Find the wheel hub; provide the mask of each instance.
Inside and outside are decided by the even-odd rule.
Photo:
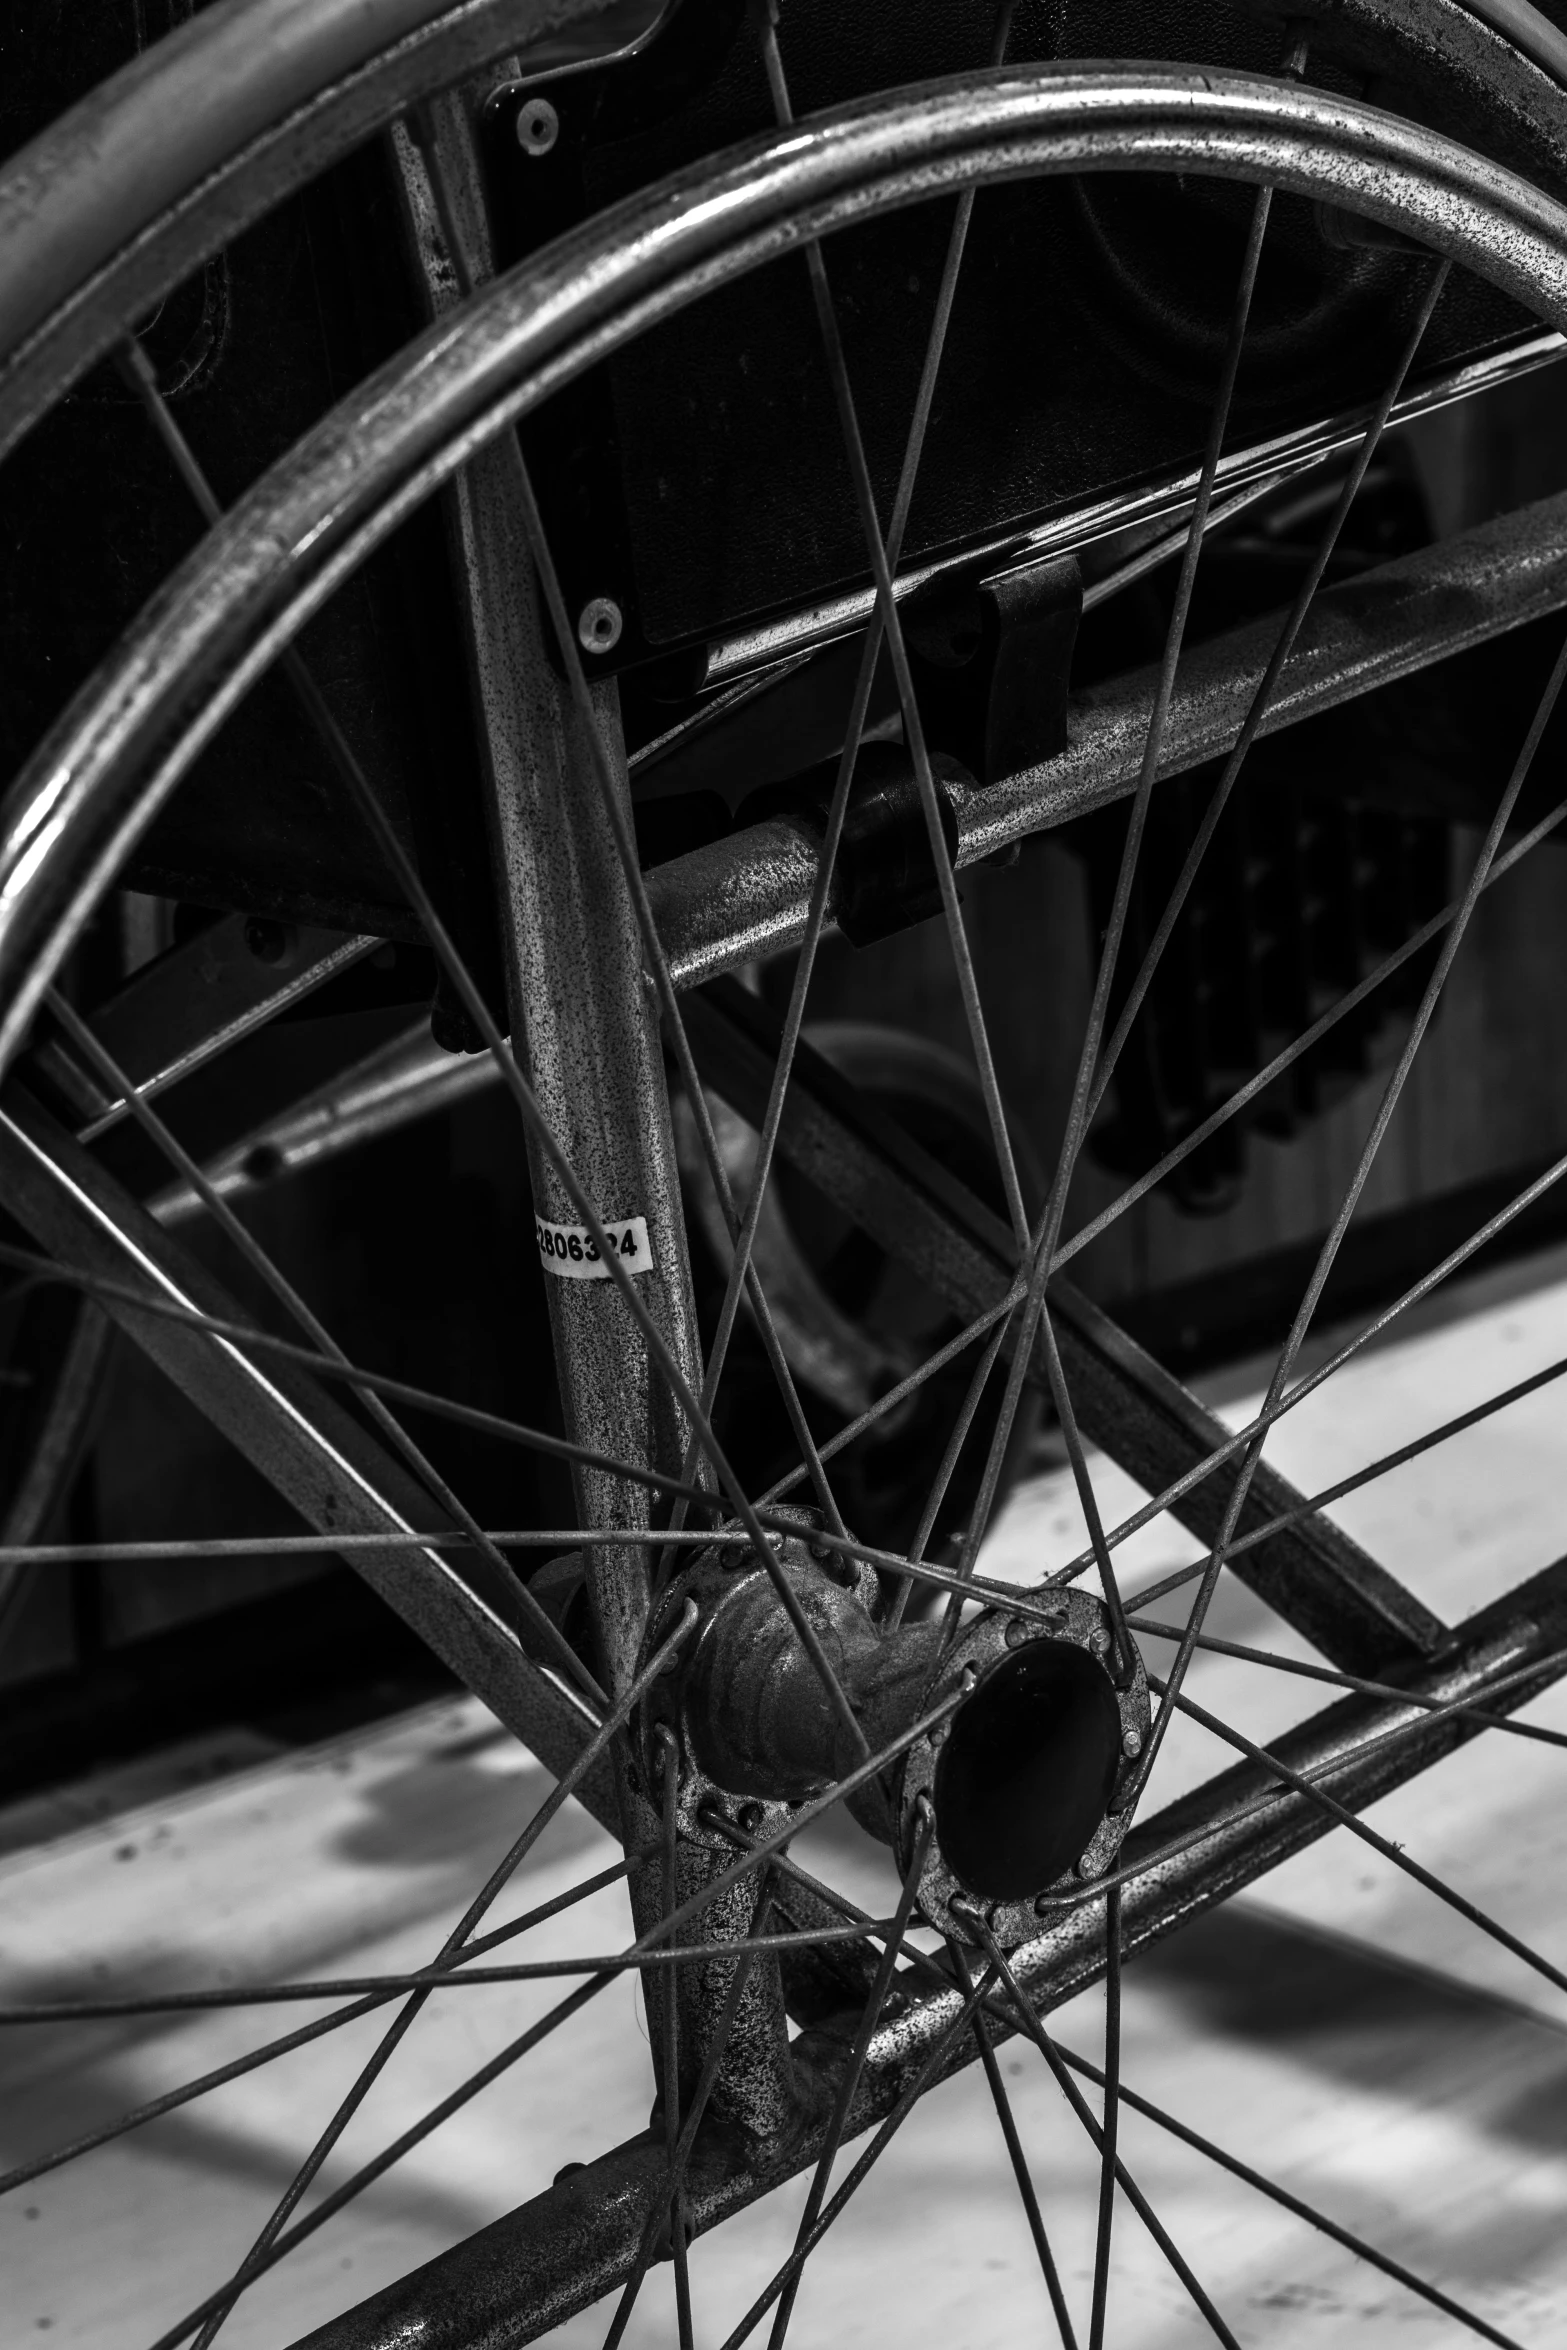
[[[650,1785],[656,1782],[655,1743],[672,1730],[682,1754],[680,1811],[687,1834],[726,1845],[735,1825],[757,1837],[786,1829],[792,1812],[850,1773],[862,1759],[782,1600],[774,1576],[784,1579],[815,1634],[872,1753],[880,1752],[945,1703],[950,1709],[845,1801],[854,1818],[910,1866],[923,1802],[934,1820],[916,1899],[923,1920],[945,1933],[972,1940],[974,1909],[1008,1948],[1037,1932],[1038,1901],[1110,1868],[1127,1824],[1115,1806],[1150,1723],[1146,1677],[1135,1655],[1118,1675],[1108,1612],[1091,1593],[1061,1588],[1026,1594],[1029,1615],[984,1608],[948,1646],[939,1621],[885,1626],[876,1570],[841,1558],[820,1541],[816,1520],[800,1512],[799,1532],[776,1536],[771,1566],[744,1548],[703,1551],[668,1586],[649,1631],[655,1647],[689,1600],[698,1607],[699,1627],[645,1704],[640,1737]]]

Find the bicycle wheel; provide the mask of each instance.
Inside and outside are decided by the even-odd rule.
[[[1398,409],[1539,359],[1567,316],[1567,211],[1553,191],[1567,108],[1540,67],[1456,8],[1418,17],[1436,82],[1486,98],[1504,159],[1310,82],[1314,36],[1291,31],[1285,80],[1226,67],[1048,63],[966,69],[789,122],[789,74],[765,21],[749,55],[786,128],[706,153],[494,276],[472,106],[444,99],[393,154],[435,324],[332,409],[223,516],[188,439],[133,353],[130,374],[168,453],[208,512],[206,534],[80,692],[6,805],[0,1023],[12,1075],[0,1126],[0,1182],[31,1250],[88,1292],[625,1845],[635,1938],[468,2083],[470,2093],[560,2026],[623,1969],[641,1974],[658,2085],[652,2127],[309,2338],[332,2349],[405,2341],[521,2343],[618,2290],[612,2339],[633,2319],[650,2265],[674,2268],[676,2325],[691,2340],[696,2238],[810,2172],[793,2250],[731,2315],[736,2342],[823,2319],[801,2271],[927,2090],[978,2061],[1064,2340],[1074,2337],[994,2044],[1021,2033],[1039,2050],[1101,2152],[1088,2340],[1106,2330],[1125,2196],[1204,2322],[1234,2338],[1120,2159],[1118,2014],[1122,1960],[1335,1828],[1416,1870],[1361,1811],[1547,1686],[1565,1660],[1561,1575],[1553,1568],[1448,1626],[1261,1457],[1272,1423],[1326,1376],[1298,1370],[1322,1287],[1482,895],[1551,835],[1564,810],[1528,793],[1564,663],[1551,649],[1463,881],[1135,1178],[1103,1223],[1197,1150],[1377,987],[1434,947],[1327,1241],[1258,1412],[1232,1435],[1060,1277],[1090,1228],[1066,1233],[1069,1179],[1188,890],[1252,744],[1546,620],[1567,600],[1558,500],[1399,557],[1345,587],[1320,586],[1361,478]],[[348,1363],[227,1204],[326,1133],[408,1114],[448,1080],[417,1041],[389,1049],[202,1171],[146,1097],[288,989],[274,977],[178,1042],[140,1037],[134,1070],[50,984],[91,910],[277,666],[310,725],[338,804],[360,824],[360,895],[334,897],[317,870],[295,903],[319,921],[324,903],[388,922],[439,958],[458,1011],[522,1116],[566,1435],[487,1422],[496,1439],[552,1451],[573,1465],[578,1563],[529,1588],[390,1407],[451,1414],[449,1400]],[[977,510],[958,487],[908,539],[921,452],[970,238],[1003,260],[1022,223],[1114,281],[1091,344],[1169,418],[1173,444],[1114,494]],[[505,1010],[472,971],[421,867],[428,833],[385,801],[313,660],[295,641],[439,491],[477,713]],[[691,406],[708,438],[713,342],[740,365],[757,312],[724,301],[762,283],[790,332],[817,332],[807,388],[790,411],[806,455],[785,579],[672,585],[667,605],[575,498],[586,476],[573,436],[611,400],[626,434],[701,354]],[[1058,1161],[1031,1218],[1009,1140],[956,874],[1087,809],[1127,801],[1132,817]],[[766,1183],[742,1210],[705,1119],[707,1088],[963,1322],[957,1338],[820,1446],[801,1405],[763,1285],[746,1272]],[[948,927],[1005,1212],[999,1215],[801,1036],[812,958],[827,921],[869,941],[938,909]],[[1344,1695],[1267,1749],[1217,1726],[1243,1760],[1149,1819],[1137,1818],[1223,1573],[1240,1576],[1322,1659]],[[1058,641],[1074,589],[1060,558],[1123,530],[1175,518],[1096,579],[1106,601],[1173,550],[1179,571],[1153,675],[1134,671],[1061,708],[942,700],[966,633],[1022,598],[1030,676]],[[1233,501],[1343,446],[1352,453],[1289,613],[1210,634],[1180,663],[1184,623],[1220,480]],[[413,2140],[403,2140],[298,2215],[301,2199],[427,1996],[493,1942],[480,1920],[555,1809],[525,1827],[431,1966],[355,1996],[406,2002],[252,2246],[160,2339],[207,2343],[248,2292]],[[642,769],[687,779],[813,665],[790,793],[643,874],[611,678],[624,659]],[[838,1513],[831,1451],[951,1361],[974,1365],[906,1549],[870,1548]],[[1079,1481],[1089,1542],[1050,1582],[1021,1592],[976,1570],[1025,1396],[1048,1395]],[[1152,1699],[1083,1448],[1091,1437],[1200,1536],[1175,1660]],[[1214,251],[1239,254],[1213,334],[1213,289],[1186,287],[1179,334],[1149,305],[1145,211],[1121,181],[1157,174],[1244,192],[1218,205]],[[800,1465],[760,1504],[745,1494],[713,1429],[713,1399],[743,1296],[777,1379]],[[1112,985],[1148,806],[1163,778],[1218,757],[1224,772],[1140,971],[1114,1006]],[[914,430],[862,431],[837,263],[868,302],[919,277],[931,313],[918,364],[902,368]],[[732,1233],[732,1263],[712,1343],[701,1353],[685,1250],[666,1048]],[[889,1918],[805,1874],[789,1845],[843,1802],[889,1849]],[[303,1336],[258,1328],[171,1232],[198,1201],[269,1280]],[[1078,2091],[1044,2018],[1075,1990],[1108,1982],[1103,2103]],[[168,1154],[176,1187],[150,1212],[80,1136],[129,1114]],[[491,115],[531,169],[570,109],[512,80]],[[985,1451],[955,1565],[926,1556],[945,1493],[976,1427]],[[1340,2227],[1416,2304],[1499,2339],[1485,2314]],[[783,1014],[721,976],[769,953],[799,951]],[[97,1996],[7,2011],[15,2026],[145,2011],[148,1999]],[[815,506],[845,491],[865,549],[847,578]],[[290,936],[294,989],[363,953]],[[1347,11],[1373,48],[1407,37],[1414,12]],[[912,222],[936,260],[897,280],[887,250]],[[1559,1972],[1498,1922],[1468,1919],[1559,1986]],[[1488,1234],[1471,1235],[1409,1295],[1456,1271]],[[1220,389],[1194,417],[1181,407],[1211,361]],[[835,477],[810,429],[843,427]],[[1244,368],[1249,309],[1260,302],[1260,365]],[[1232,403],[1256,436],[1225,453]],[[836,2150],[875,2132],[835,2187]],[[877,715],[884,641],[895,721]]]

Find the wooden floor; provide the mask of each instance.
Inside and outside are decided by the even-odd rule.
[[[1567,1997],[1342,1833],[1128,1970],[1125,2079],[1424,2273],[1532,2350],[1567,2341]],[[458,1700],[304,1753],[277,1754],[240,1732],[0,1816],[0,1997],[41,1999],[104,1984],[155,1987],[419,1965],[548,1784],[473,1702]],[[234,2265],[373,2042],[372,2017],[0,2202],[0,2347],[139,2350]],[[276,2348],[645,2123],[652,2086],[637,1991],[626,1978],[486,2092],[249,2297],[223,2333],[236,2350]],[[891,2343],[985,2350],[1055,2337],[984,2083],[971,2073],[926,2101],[812,2264],[789,2339],[802,2350]],[[1134,2172],[1247,2350],[1428,2350],[1460,2329],[1130,2114],[1123,2147]],[[1344,1505],[1344,1522],[1451,1619],[1559,1552],[1567,1381]],[[1466,1312],[1368,1357],[1276,1433],[1273,1456],[1312,1487],[1567,1352],[1567,1267],[1549,1265],[1533,1294],[1472,1293]],[[1377,1808],[1378,1825],[1559,1962],[1567,1956],[1567,1753],[1494,1737]],[[64,2139],[304,2019],[296,2009],[147,2026],[4,2034],[0,2145],[7,2162]],[[326,2169],[329,2185],[409,2125],[551,2004],[544,1988],[513,1985],[434,1998]],[[1071,2297],[1085,2328],[1096,2174],[1089,2147],[1032,2052],[1009,2046],[1003,2068]],[[792,2238],[798,2193],[707,2238],[692,2255],[698,2341],[715,2346]],[[1123,2206],[1108,2337],[1115,2350],[1159,2350],[1209,2338],[1179,2285]],[[1068,1480],[1038,1477],[1008,1510],[985,1563],[1030,1580],[1082,1539]],[[1321,1701],[1307,1683],[1205,1657],[1193,1686],[1209,1707],[1261,1735]],[[608,1839],[568,1806],[496,1913],[516,1915],[608,1862]],[[539,1955],[615,1949],[628,1931],[618,1888],[535,1933]],[[813,1860],[886,1902],[887,1864],[850,1826],[816,1836]],[[1226,1592],[1217,1621],[1231,1636],[1302,1654],[1245,1593]],[[644,2347],[674,2340],[667,2268],[652,2277],[628,2340]],[[1170,1791],[1222,1758],[1185,1728],[1170,1741]],[[1138,1582],[1191,1549],[1158,1527],[1134,1545]],[[1099,2003],[1086,1997],[1059,2017],[1063,2037],[1096,2054]],[[609,2312],[595,2309],[557,2337],[575,2347],[601,2342]],[[1567,1697],[1555,1693],[1528,1716],[1567,1729]],[[1134,1496],[1098,1463],[1108,1517]],[[1218,1397],[1238,1417],[1254,1374],[1239,1373]]]

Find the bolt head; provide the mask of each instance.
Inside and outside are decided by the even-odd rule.
[[[1141,1734],[1136,1728],[1125,1731],[1122,1740],[1122,1751],[1129,1758],[1134,1758],[1141,1754],[1143,1743]]]
[[[597,655],[607,654],[618,644],[623,632],[623,617],[618,605],[609,597],[594,597],[583,607],[578,619],[577,630],[579,641],[584,650]]]
[[[254,915],[247,921],[244,934],[247,950],[255,959],[268,966],[280,966],[288,960],[293,940],[290,926],[280,921]]]
[[[541,96],[533,96],[523,101],[515,117],[515,133],[518,145],[526,155],[537,157],[550,153],[558,141],[560,129],[559,113],[549,100]]]

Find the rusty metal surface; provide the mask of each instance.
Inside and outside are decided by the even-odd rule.
[[[509,440],[479,454],[447,492],[449,524],[480,733],[513,1037],[542,1113],[604,1223],[632,1226],[630,1268],[657,1328],[692,1392],[701,1388],[702,1365],[656,996],[584,715],[545,650],[544,598],[527,530],[518,448]],[[540,1247],[565,1432],[584,1447],[683,1475],[691,1428],[609,1279],[561,1277],[578,1266]],[[626,1528],[626,1548],[592,1547],[585,1570],[601,1674],[618,1697],[641,1662],[649,1603],[648,1489],[580,1465],[573,1480],[582,1524]],[[457,274],[474,283],[490,268],[477,159],[465,97],[456,95],[433,108],[426,151],[445,198],[444,213],[414,151],[401,151],[405,197],[436,313],[455,290],[436,250],[443,234],[464,240]],[[749,1969],[712,2093],[713,2111],[762,2139],[790,2126],[795,2099],[780,1967],[772,1958]],[[643,1978],[655,2064],[666,2099],[664,2009],[674,1995],[679,2093],[693,2089],[725,2009],[735,1964],[722,1961]],[[639,1932],[700,1891],[730,1857],[687,1840],[673,1861],[633,1872],[630,1895]],[[618,1774],[623,1841],[637,1851],[659,1843],[658,1780],[623,1761]],[[589,688],[606,766],[630,838],[630,801],[615,685]],[[577,1209],[533,1136],[526,1165],[536,1217],[557,1232],[577,1230]],[[743,1938],[752,1924],[753,1891],[735,1887],[703,1919],[713,1941]]]
[[[369,1432],[307,1374],[269,1358],[253,1359],[237,1344],[129,1303],[106,1301],[105,1310],[266,1480],[318,1531],[407,1535],[451,1530],[433,1500]],[[348,1563],[557,1775],[573,1761],[597,1725],[584,1703],[524,1652],[516,1594],[482,1553],[464,1552],[460,1570],[446,1554],[405,1542],[347,1551]],[[67,1135],[12,1086],[0,1115],[0,1186],[9,1212],[62,1264],[168,1305],[242,1324],[248,1319],[214,1280]],[[608,1773],[603,1769],[580,1790],[594,1815],[619,1829]]]
[[[937,193],[1027,173],[1178,169],[1275,185],[1342,205],[1427,240],[1559,327],[1567,322],[1567,209],[1524,180],[1435,134],[1348,100],[1237,74],[1145,67],[1008,70],[864,102],[815,118],[809,131],[752,141],[605,214],[479,292],[324,420],[210,535],[41,748],[7,802],[0,855],[0,1057],[8,1058],[116,858],[127,854],[224,716],[344,575],[501,428],[649,325],[799,242]],[[197,713],[170,736],[180,706]]]
[[[667,2181],[663,2146],[642,2138],[623,2145],[293,2346],[297,2350],[517,2350],[621,2284],[633,2264],[645,2220]],[[1127,1864],[1206,1829],[1213,1833],[1129,1882],[1123,1897],[1124,1949],[1129,1957],[1324,1835],[1336,1822],[1307,1795],[1279,1786],[1261,1765],[1245,1763],[1137,1827],[1123,1850]],[[1502,1691],[1496,1703],[1510,1711],[1567,1669],[1567,1562],[1563,1560],[1462,1626],[1444,1653],[1403,1678],[1412,1694],[1443,1700],[1483,1698],[1522,1666],[1539,1663],[1539,1673]],[[1339,1763],[1330,1783],[1335,1799],[1357,1810],[1477,1735],[1475,1724],[1448,1719],[1423,1727],[1429,1717],[1390,1701],[1350,1698],[1324,1709],[1269,1749],[1296,1771]],[[907,2003],[877,2032],[845,2141],[885,2118],[962,2006],[958,1992],[930,1988],[908,1969],[898,1979]],[[817,2123],[763,2161],[721,2138],[698,2144],[687,2182],[693,2229],[704,2232],[816,2162],[824,2134]],[[1014,1968],[1039,2013],[1045,2013],[1096,1981],[1104,1969],[1103,1905],[1093,1899],[1017,1954]],[[806,2033],[796,2045],[800,2058],[828,2074],[842,2058],[842,2034]],[[965,2031],[945,2063],[944,2075],[975,2060],[975,2039]],[[1381,1734],[1408,1727],[1409,1735],[1357,1763],[1354,1752]]]
[[[1261,730],[1269,735],[1567,606],[1567,495],[1549,498],[1371,571],[1316,598]],[[806,825],[776,817],[654,869],[648,887],[678,985],[695,986],[756,956],[799,945],[819,864],[818,842]],[[1153,702],[1155,671],[1128,673],[1068,701],[1068,747],[1048,761],[979,790],[950,786],[957,818],[959,867],[974,864],[1029,836],[1129,794],[1135,788]],[[1194,646],[1183,657],[1170,706],[1160,773],[1171,776],[1223,754],[1234,745],[1278,633],[1273,615]]]

